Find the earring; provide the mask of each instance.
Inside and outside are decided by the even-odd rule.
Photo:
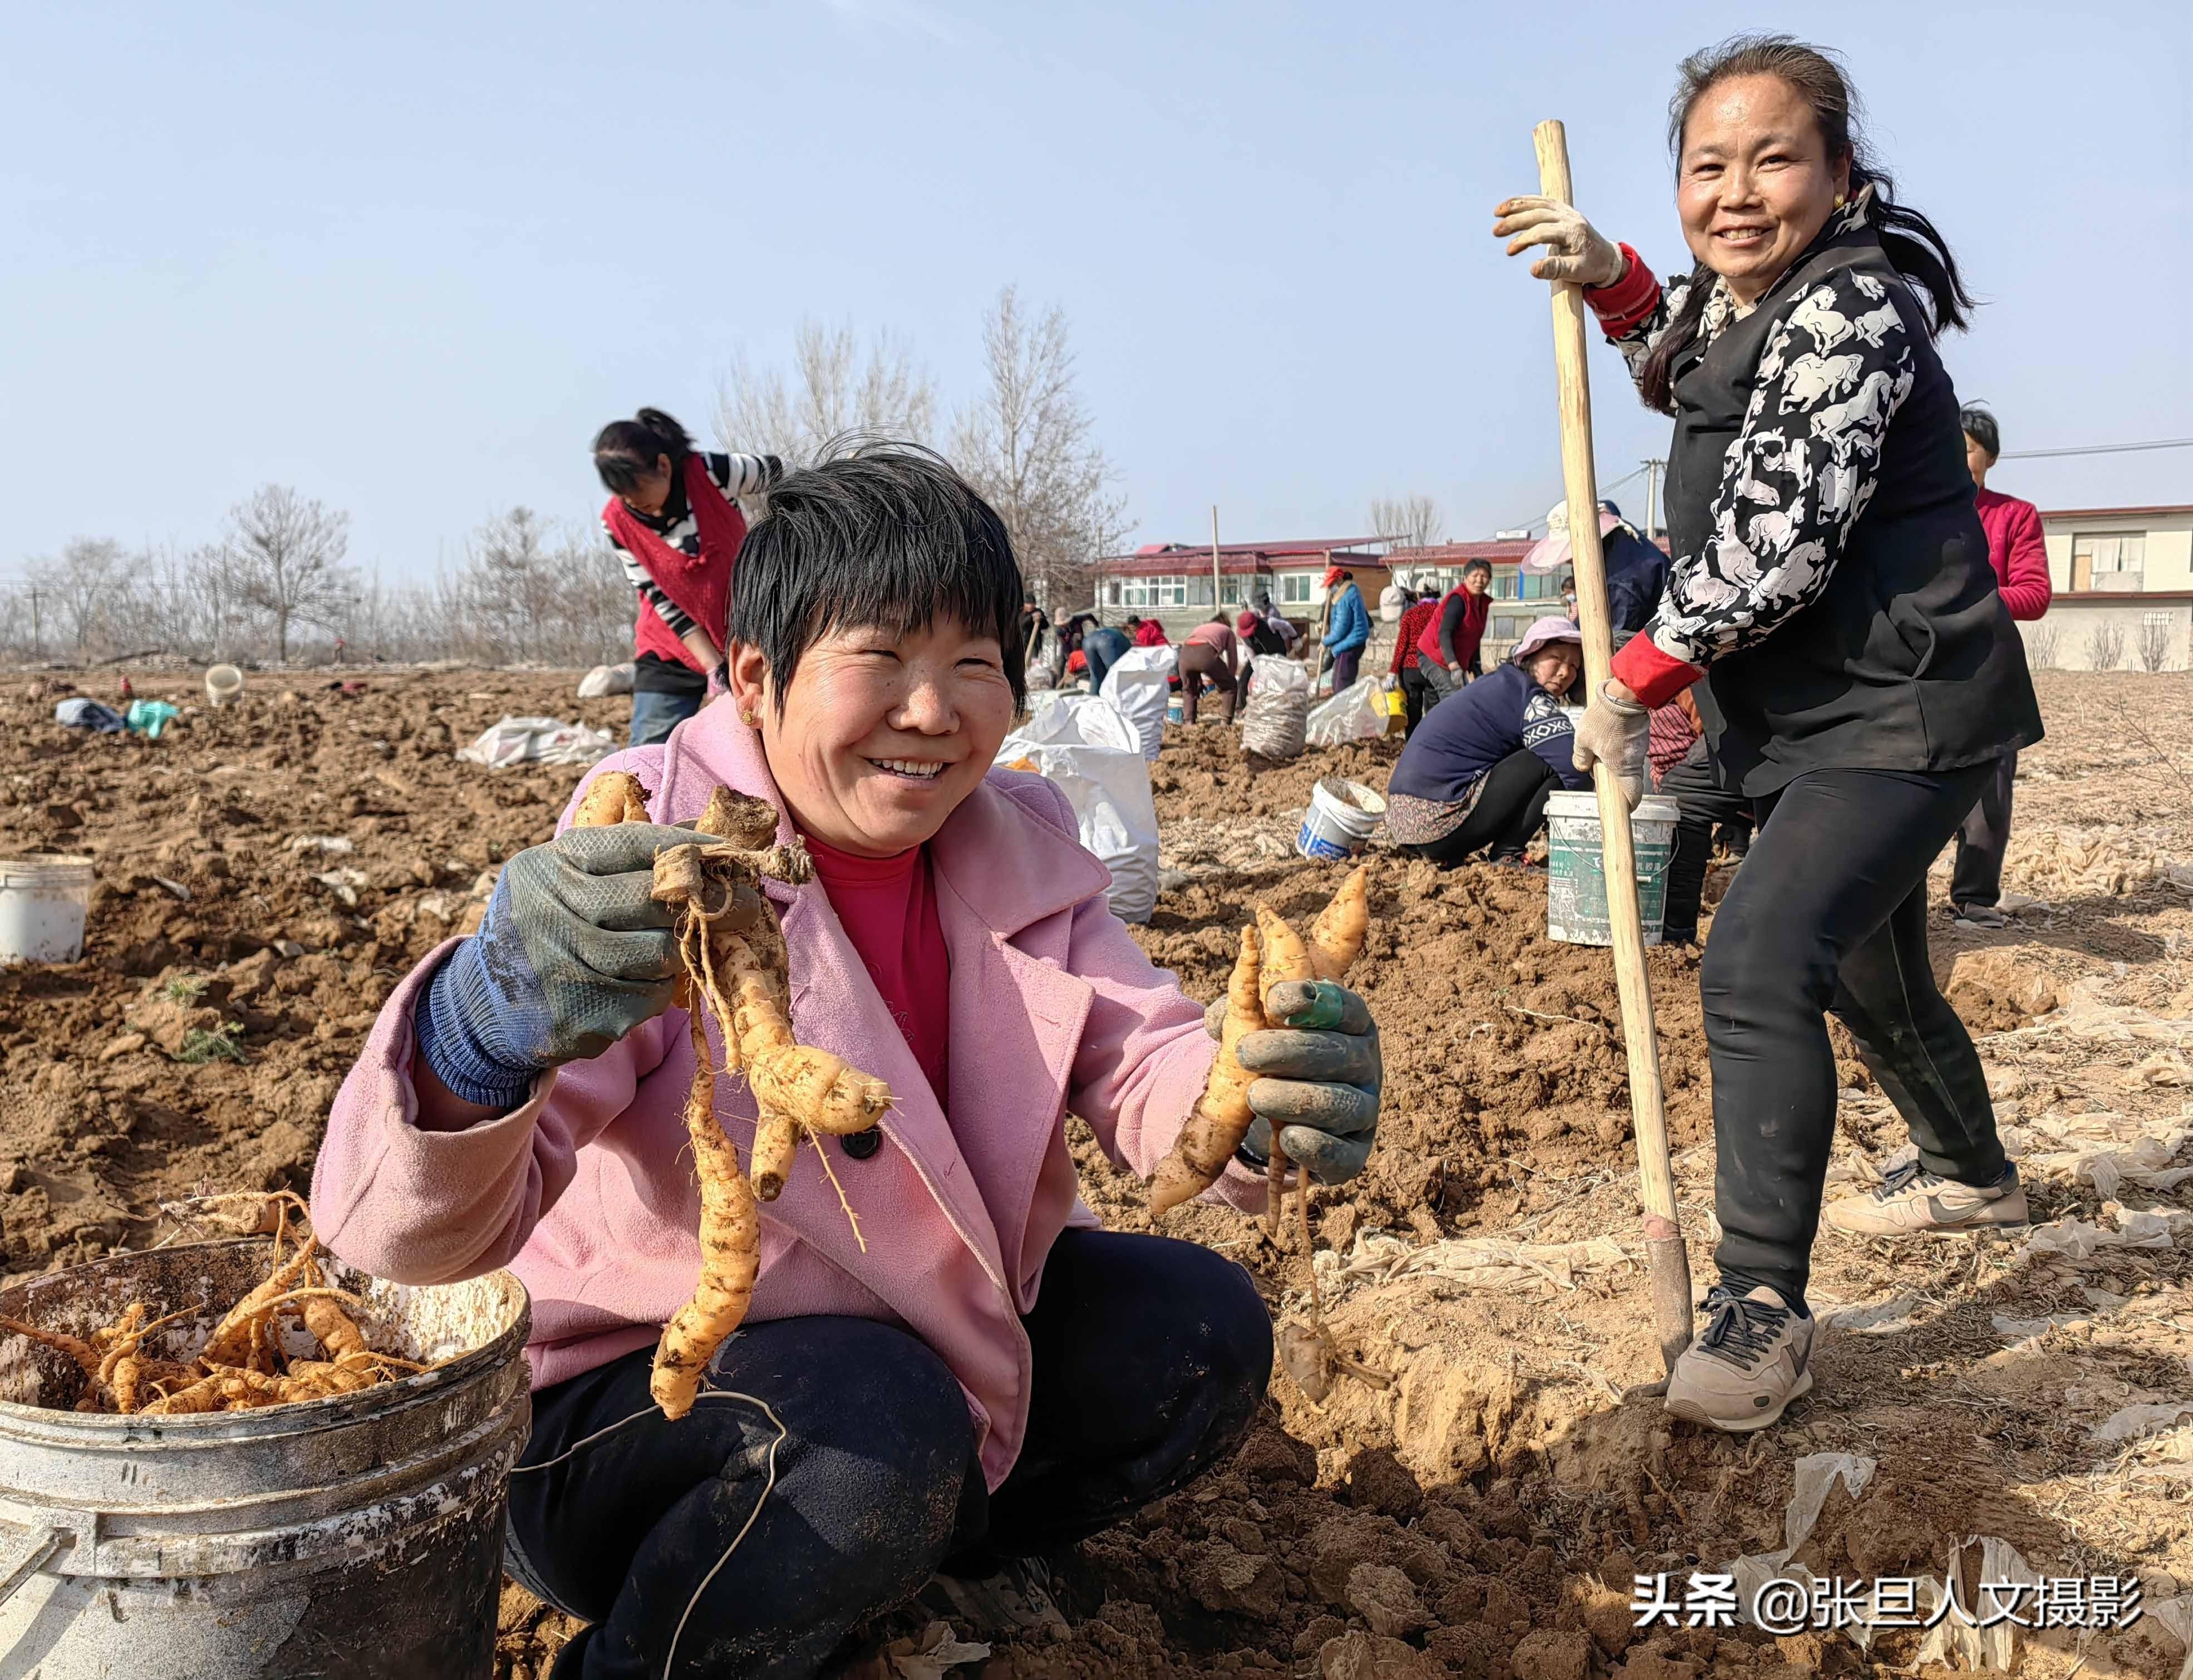
[[[749,728],[756,726],[759,721],[757,714],[751,710],[744,710],[741,714],[742,722]]]
[[[1846,204],[1846,196],[1839,193],[1834,201],[1835,209],[1839,209],[1844,207]]]

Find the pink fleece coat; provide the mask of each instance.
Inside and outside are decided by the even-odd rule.
[[[1068,1109],[1090,1123],[1110,1160],[1146,1177],[1170,1148],[1201,1092],[1215,1053],[1199,1006],[1148,960],[1105,903],[1109,873],[1079,844],[1073,810],[1056,787],[1037,776],[993,771],[930,842],[942,925],[951,960],[948,1093],[939,1104],[819,885],[771,888],[789,947],[793,1024],[800,1041],[832,1050],[889,1084],[897,1097],[877,1155],[862,1162],[827,1144],[866,1241],[865,1253],[805,1146],[784,1194],[761,1215],[762,1270],[749,1320],[829,1314],[880,1319],[917,1334],[947,1362],[967,1393],[989,1485],[1001,1482],[1020,1451],[1029,1404],[1030,1347],[1019,1318],[1034,1305],[1050,1246],[1067,1224],[1092,1225],[1062,1133]],[[681,1114],[693,1067],[684,1012],[673,1009],[594,1058],[543,1075],[521,1108],[458,1133],[427,1132],[415,1125],[414,1012],[445,944],[398,983],[335,1101],[312,1187],[314,1229],[350,1264],[409,1284],[449,1282],[509,1264],[532,1293],[532,1380],[554,1385],[651,1343],[697,1278],[699,1203]],[[758,737],[718,702],[652,746],[603,761],[640,777],[657,823],[696,817],[714,785],[776,797]],[[742,1079],[719,1079],[716,1116],[745,1155],[752,1143],[754,1109]],[[1211,1194],[1247,1210],[1263,1206],[1263,1180],[1235,1164]]]

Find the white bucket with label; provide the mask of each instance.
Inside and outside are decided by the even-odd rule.
[[[1568,943],[1606,946],[1612,943],[1596,793],[1556,790],[1549,796],[1547,811],[1549,843],[1548,929],[1549,937]],[[1649,945],[1662,942],[1667,873],[1673,851],[1679,808],[1672,799],[1650,795],[1641,800],[1630,818],[1643,943]]]
[[[0,962],[65,963],[77,961],[82,955],[84,926],[94,880],[93,863],[89,857],[54,855],[0,859]]]
[[[1318,782],[1298,833],[1295,847],[1304,857],[1341,862],[1360,853],[1386,815],[1387,805],[1384,797],[1368,787],[1337,777],[1326,777]]]
[[[220,663],[209,667],[204,674],[204,686],[209,705],[217,709],[233,704],[241,695],[244,685],[243,673],[233,664]]]

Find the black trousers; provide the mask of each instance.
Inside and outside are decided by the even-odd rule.
[[[1401,849],[1442,865],[1457,864],[1476,850],[1486,848],[1494,862],[1521,856],[1530,839],[1543,823],[1547,798],[1558,784],[1558,777],[1543,759],[1527,748],[1518,748],[1494,765],[1474,807],[1457,829],[1434,842],[1406,846]]]
[[[1761,806],[1762,823],[1746,863],[1719,909],[1701,965],[1701,993],[1710,1055],[1717,1157],[1716,1210],[1724,1234],[1716,1254],[1724,1282],[1740,1293],[1768,1283],[1795,1304],[1804,1298],[1837,1109],[1835,1068],[1824,1017],[1830,1008],[1856,1037],[1866,1064],[1901,1113],[1927,1169],[1967,1184],[1994,1183],[2006,1165],[1979,1058],[1966,1028],[1934,986],[1927,950],[1925,884],[1927,868],[1961,823],[1994,766],[1989,764],[1944,773],[1828,770],[1803,774]]]
[[[986,1489],[965,1395],[940,1357],[909,1333],[867,1319],[807,1316],[750,1326],[720,1352],[708,1386],[766,1401],[786,1435],[751,1401],[703,1395],[684,1419],[666,1421],[650,1399],[650,1347],[535,1395],[531,1437],[511,1484],[511,1573],[589,1626],[558,1661],[556,1680],[660,1680],[675,1637],[675,1679],[811,1676],[856,1623],[913,1595],[948,1558],[983,1574],[998,1557],[1049,1551],[1096,1533],[1205,1471],[1240,1443],[1264,1393],[1273,1357],[1269,1316],[1242,1268],[1197,1243],[1077,1229],[1061,1234],[1048,1259],[1036,1308],[1023,1320],[1034,1358],[1030,1417],[1019,1461],[994,1494]]]
[[[1403,665],[1400,676],[1400,689],[1404,698],[1405,736],[1412,734],[1426,710],[1436,704],[1442,697],[1419,669],[1412,659]]]
[[[1726,784],[1703,737],[1693,742],[1684,759],[1670,767],[1659,783],[1658,793],[1677,801],[1679,815],[1673,852],[1667,868],[1663,938],[1669,942],[1695,942],[1715,825],[1742,819],[1748,826],[1752,801]]]
[[[2013,750],[1995,762],[1994,772],[1983,785],[1977,801],[1957,832],[1950,892],[1951,903],[1959,908],[1968,905],[1992,908],[2000,902],[2001,874],[2011,823],[2017,754]]]

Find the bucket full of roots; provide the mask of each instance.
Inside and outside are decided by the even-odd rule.
[[[1552,939],[1591,945],[1611,946],[1612,940],[1596,793],[1555,790],[1548,798],[1548,933]],[[1662,943],[1668,868],[1672,857],[1678,811],[1674,800],[1655,795],[1642,799],[1630,817],[1642,937],[1645,944]]]
[[[507,1271],[446,1287],[411,1287],[375,1279],[280,1234],[159,1247],[37,1277],[0,1294],[0,1680],[387,1680],[427,1675],[484,1680],[492,1673],[507,1476],[529,1431],[528,1298]]]

